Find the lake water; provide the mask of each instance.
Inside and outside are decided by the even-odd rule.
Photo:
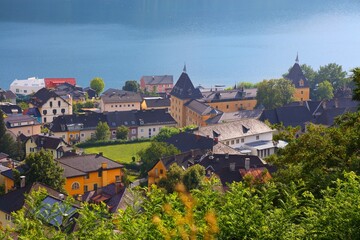
[[[98,76],[105,80],[106,88],[111,87],[120,88],[126,80],[138,80],[143,75],[153,75],[172,74],[177,80],[186,61],[188,73],[195,85],[201,84],[207,86],[218,84],[232,85],[236,82],[243,81],[257,82],[264,79],[279,78],[294,62],[297,51],[301,62],[316,68],[331,62],[341,63],[346,71],[360,65],[360,1],[304,0],[253,0],[249,1],[231,0],[65,0],[61,1],[57,0],[0,0],[0,87],[7,88],[14,79],[24,79],[28,77],[76,77],[79,85],[87,86],[92,78]]]

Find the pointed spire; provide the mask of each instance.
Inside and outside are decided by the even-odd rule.
[[[184,65],[183,72],[186,73],[186,63],[184,63]]]
[[[298,53],[297,51],[297,55],[295,61],[297,63],[299,63]]]
[[[236,90],[237,88],[236,82],[233,89]]]

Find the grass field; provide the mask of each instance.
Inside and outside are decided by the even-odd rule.
[[[118,162],[121,163],[127,164],[132,162],[132,157],[135,156],[137,161],[138,158],[137,153],[139,150],[146,148],[150,145],[150,142],[141,142],[139,143],[134,143],[124,144],[105,146],[84,148],[85,153],[89,154],[92,153],[97,153],[102,152],[105,157],[109,158]]]

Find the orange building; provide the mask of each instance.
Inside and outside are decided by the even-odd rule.
[[[291,69],[290,69],[289,73],[285,78],[291,81],[295,87],[295,91],[293,96],[293,100],[296,101],[306,101],[310,100],[310,90],[309,83],[302,70],[299,64],[299,60],[297,55],[295,62],[295,63]]]
[[[69,195],[83,195],[85,192],[95,190],[113,183],[121,181],[123,165],[116,162],[105,157],[101,153],[99,154],[81,155],[77,156],[65,157],[57,160],[64,169],[64,176],[66,179],[65,185],[65,189]]]

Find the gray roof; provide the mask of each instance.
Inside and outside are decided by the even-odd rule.
[[[170,107],[170,100],[169,98],[165,98],[163,99],[145,99],[146,104],[147,108],[151,108],[166,107]]]
[[[150,85],[167,84],[173,84],[173,76],[171,75],[160,75],[158,76],[142,76],[142,78],[140,79],[144,80],[145,84]]]
[[[183,72],[180,76],[178,80],[172,90],[170,94],[171,95],[176,97],[180,99],[201,99],[202,97],[202,95],[199,89],[195,88],[188,75],[186,72]]]
[[[218,115],[214,117],[207,120],[206,122],[209,124],[213,124],[229,122],[236,121],[241,119],[245,119],[252,118],[257,119],[260,117],[263,110],[261,109],[256,109],[254,110],[242,110],[234,112],[225,112]]]
[[[264,123],[258,120],[254,119],[242,119],[244,120],[233,121],[233,122],[217,124],[198,128],[200,129],[195,132],[201,135],[213,137],[214,133],[219,134],[218,138],[219,141],[254,135],[262,133],[273,132],[271,128]]]
[[[79,176],[80,174],[81,172],[86,173],[98,171],[103,168],[102,167],[102,163],[107,163],[107,169],[112,169],[121,168],[124,166],[120,164],[101,155],[97,154],[90,154],[88,155],[73,156],[57,159],[57,160],[62,166],[65,165],[67,166],[64,169],[64,174],[66,177]],[[72,168],[76,170],[72,170],[69,168]],[[70,174],[68,175],[65,174]]]
[[[216,114],[218,114],[222,112],[220,111],[215,109],[210,106],[206,105],[206,104],[194,99],[186,103],[185,106],[197,113],[201,115]]]
[[[133,92],[115,89],[112,89],[110,88],[102,94],[101,98],[104,103],[118,103],[137,102],[141,102],[142,100],[141,94]]]
[[[307,79],[303,73],[303,72],[299,64],[297,63],[296,62],[290,70],[289,73],[285,78],[289,80],[294,84],[296,88],[304,88],[309,87],[309,84]],[[300,86],[300,80],[303,80],[304,84],[303,86]]]
[[[27,115],[9,115],[8,117],[3,120],[7,123],[8,123],[7,126],[9,128],[13,127],[8,124],[16,123],[20,123],[34,121],[34,124],[31,124],[31,125],[35,125],[40,124],[37,120],[37,119],[31,116]],[[22,126],[14,126],[17,127],[26,126],[24,125],[20,125]],[[30,124],[27,124],[26,125],[30,125]]]

